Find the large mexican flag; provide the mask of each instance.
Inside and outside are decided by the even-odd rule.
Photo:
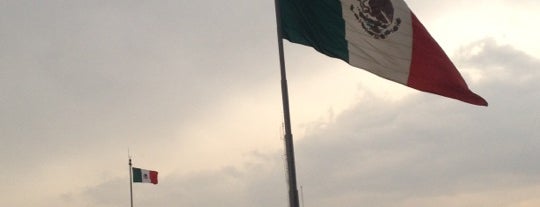
[[[433,93],[463,101],[471,104],[487,106],[487,101],[470,90],[455,66],[417,18],[410,10],[403,0],[278,0],[281,23],[281,36],[289,41],[309,46],[326,55],[343,60],[353,66],[364,69],[379,76],[422,91]]]

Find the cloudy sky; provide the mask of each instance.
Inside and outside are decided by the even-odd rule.
[[[93,206],[115,207],[129,205],[128,148],[135,166],[159,171],[160,185],[134,184],[134,206],[237,207],[271,207],[288,206],[282,130],[282,117],[273,1],[255,1],[245,0],[213,1],[162,0],[152,1],[116,0],[110,1],[0,0],[0,163],[4,170],[0,171],[0,206],[36,207]],[[537,107],[540,103],[540,43],[537,39],[540,5],[537,0],[436,0],[406,0],[408,4],[458,67],[471,89],[486,98],[490,107],[480,107],[403,87],[315,52],[310,48],[285,42],[298,178],[305,207],[343,206],[404,207],[532,207],[540,206],[540,114]]]

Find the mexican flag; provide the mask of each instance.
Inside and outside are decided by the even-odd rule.
[[[454,65],[448,57],[409,8],[403,0],[279,0],[278,4],[280,13],[281,37],[290,41],[312,47],[318,51],[331,57],[338,58],[355,67],[361,68],[379,76],[421,91],[433,93],[463,101],[471,104],[487,106],[487,102],[481,97],[471,91]]]
[[[133,177],[133,182],[146,183],[150,183],[157,184],[158,182],[158,172],[156,171],[154,171],[143,169],[133,167],[132,169]]]

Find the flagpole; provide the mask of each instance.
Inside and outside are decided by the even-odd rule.
[[[130,183],[130,201],[131,207],[133,207],[133,195],[132,186],[133,182],[132,175],[132,165],[131,156],[129,156],[129,167]]]
[[[277,29],[277,34],[279,55],[280,67],[281,81],[281,85],[283,108],[284,117],[285,133],[284,140],[285,138],[285,145],[287,165],[288,180],[289,190],[289,201],[290,207],[299,207],[299,202],[297,185],[294,153],[293,138],[291,127],[290,115],[289,106],[288,89],[286,75],[285,65],[283,44],[283,40],[281,36],[281,17],[280,11],[279,0],[275,0],[275,10]]]

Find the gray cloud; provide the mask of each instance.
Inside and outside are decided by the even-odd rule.
[[[267,26],[273,22],[272,10],[266,9],[272,3],[263,4],[247,1],[235,2],[244,6],[238,7],[231,4],[213,5],[203,2],[162,1],[152,2],[116,1],[112,2],[62,1],[3,1],[0,10],[0,26],[2,30],[2,46],[0,50],[0,94],[0,125],[3,134],[1,152],[4,157],[18,157],[5,161],[8,166],[19,169],[24,166],[30,167],[33,163],[84,152],[90,153],[103,145],[112,147],[103,150],[112,150],[141,142],[147,137],[172,137],[171,127],[178,130],[194,120],[184,118],[199,116],[240,91],[256,94],[255,83],[264,83],[276,77],[276,58],[268,58],[268,50],[274,51],[275,29]]]
[[[157,152],[170,143],[195,138],[178,136],[175,132],[184,130],[201,115],[210,114],[224,102],[229,102],[238,94],[258,94],[261,85],[277,80],[275,38],[273,9],[273,3],[242,0],[231,3],[200,1],[158,1],[154,2],[114,1],[58,1],[3,0],[0,9],[0,162],[7,170],[0,172],[3,182],[0,204],[5,204],[8,195],[37,196],[19,189],[47,190],[55,187],[35,181],[45,172],[57,179],[95,167],[111,167],[118,163],[94,164],[118,156],[118,152],[131,145],[144,146]],[[406,206],[405,201],[412,198],[427,198],[455,193],[484,192],[488,189],[509,189],[537,185],[539,169],[532,158],[538,157],[538,114],[534,109],[538,100],[539,60],[510,46],[499,45],[489,38],[464,47],[457,56],[458,63],[468,70],[480,72],[483,78],[470,86],[490,102],[490,108],[481,108],[427,94],[415,94],[399,102],[388,102],[369,92],[356,104],[330,122],[313,123],[304,139],[297,141],[297,158],[300,184],[304,185],[307,206],[357,206],[364,203],[373,206]],[[157,188],[151,185],[136,185],[137,203],[154,206],[169,206],[173,203],[187,206],[285,206],[287,202],[282,153],[254,153],[245,156],[254,160],[241,166],[225,164],[210,171],[172,173],[165,176]],[[117,178],[114,168],[95,172],[106,174],[101,182],[86,185],[85,189],[72,189],[40,206],[126,206],[128,201],[126,177]],[[287,48],[287,57],[306,59],[301,66],[288,71],[297,78],[316,73],[318,63],[306,57],[306,50],[318,56],[310,47]],[[419,11],[434,11],[425,3],[426,8]],[[58,169],[70,169],[65,174]]]
[[[235,167],[228,165],[218,169],[184,174],[178,174],[160,177],[160,183],[156,186],[149,184],[133,184],[135,205],[167,206],[173,205],[190,206],[261,206],[265,207],[280,206],[286,204],[286,197],[283,164],[279,157],[267,155],[255,152],[245,155],[251,157],[251,161],[245,163],[239,167]],[[128,205],[129,201],[128,187],[125,179],[112,179],[95,186],[91,186],[83,191],[64,196],[66,205],[74,198],[88,201],[87,205],[112,206]]]
[[[383,202],[372,206],[402,206],[398,204],[414,197],[445,196],[459,192],[481,192],[494,189],[511,189],[517,186],[537,186],[540,181],[538,174],[540,170],[533,158],[539,156],[540,142],[537,138],[538,114],[533,108],[537,105],[540,95],[537,91],[539,77],[536,68],[540,67],[540,61],[516,49],[506,45],[497,45],[493,40],[487,39],[465,47],[462,51],[471,51],[480,49],[478,53],[461,58],[462,64],[484,69],[487,81],[479,85],[471,85],[488,99],[491,104],[489,108],[480,108],[454,102],[438,97],[416,94],[401,102],[386,103],[375,96],[368,96],[360,100],[358,104],[336,118],[334,122],[314,131],[298,145],[298,163],[302,163],[299,171],[305,182],[312,185],[312,198],[329,197],[338,198],[343,195],[378,195],[370,198]],[[495,68],[508,76],[503,78],[490,72]],[[345,203],[344,206],[357,206],[359,203]],[[521,81],[517,85],[514,81]]]
[[[313,123],[304,139],[296,142],[297,168],[299,184],[303,186],[306,206],[326,206],[330,205],[351,206],[367,205],[384,207],[391,206],[419,206],[410,202],[417,200],[427,200],[430,206],[452,206],[439,198],[460,199],[456,195],[479,196],[479,200],[454,200],[450,203],[468,205],[473,201],[488,204],[504,203],[511,206],[522,201],[507,197],[490,197],[493,191],[502,191],[511,194],[521,194],[522,190],[540,185],[540,169],[534,159],[540,155],[537,127],[538,114],[531,110],[537,103],[539,95],[535,90],[539,76],[533,76],[533,80],[517,86],[511,82],[524,74],[513,69],[520,66],[523,71],[529,71],[540,65],[537,58],[529,56],[510,46],[498,45],[489,38],[464,47],[462,53],[481,48],[480,52],[458,58],[461,64],[488,70],[492,67],[510,71],[510,77],[492,80],[488,71],[486,75],[488,80],[472,85],[493,104],[487,108],[474,106],[428,94],[416,93],[399,102],[387,102],[376,95],[367,93],[358,103],[328,122]],[[188,206],[279,206],[287,204],[284,165],[281,153],[262,154],[254,152],[246,155],[251,161],[237,167],[229,166],[213,171],[205,171],[192,174],[178,174],[165,177],[159,188],[137,188],[141,205],[167,206],[173,203]],[[91,196],[100,206],[107,197],[93,192],[106,192],[107,187],[97,186],[82,194]],[[494,65],[487,64],[488,60],[498,61],[502,57],[508,60]],[[522,195],[523,200],[533,198]],[[117,191],[126,187],[118,185]]]

